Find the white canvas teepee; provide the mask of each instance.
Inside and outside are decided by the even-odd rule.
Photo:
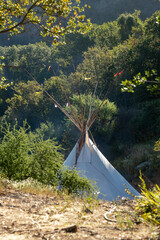
[[[100,104],[96,109],[92,110],[92,105],[98,83],[97,81],[90,105],[89,110],[88,120],[85,122],[86,105],[83,110],[82,105],[81,96],[78,89],[79,98],[81,113],[79,118],[79,116],[70,103],[69,99],[66,94],[63,88],[62,89],[66,98],[67,102],[66,106],[70,108],[71,112],[70,113],[58,103],[56,99],[55,99],[46,91],[42,88],[46,94],[54,103],[56,108],[58,108],[68,117],[81,133],[80,138],[73,149],[64,163],[67,166],[71,168],[75,168],[79,171],[85,176],[89,179],[94,181],[99,189],[100,193],[98,197],[103,199],[112,201],[122,197],[127,197],[132,198],[131,195],[128,195],[125,190],[127,187],[131,193],[137,196],[140,195],[122,176],[111,164],[103,155],[88,137],[88,131],[91,127],[95,120],[98,113],[103,106],[107,103],[106,99],[108,90]]]
[[[98,149],[89,138],[87,133],[86,132],[84,144],[81,149],[77,159],[76,160],[77,150],[79,144],[78,141],[64,163],[64,165],[65,165],[72,168],[72,167],[76,167],[76,169],[89,179],[95,181],[100,193],[98,196],[98,198],[111,201],[120,198],[125,197],[132,198],[132,196],[128,194],[125,190],[127,188],[129,189],[131,193],[137,196],[140,195],[127,181],[111,164]]]

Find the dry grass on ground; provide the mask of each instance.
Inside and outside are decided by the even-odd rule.
[[[126,240],[147,239],[160,239],[160,229],[150,224],[147,224],[140,222],[134,211],[134,201],[124,200],[117,203],[112,202],[94,201],[92,202],[90,198],[83,201],[64,194],[60,196],[56,194],[46,191],[40,192],[38,194],[33,191],[32,192],[16,190],[13,188],[8,189],[0,189],[0,240],[48,240],[57,239],[68,240],[80,240],[84,239],[91,240],[96,239],[103,240],[122,239]],[[105,220],[104,215],[107,211],[106,217],[110,220]]]

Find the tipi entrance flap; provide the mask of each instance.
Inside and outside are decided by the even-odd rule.
[[[77,163],[81,162],[85,162],[85,163],[93,161],[92,160],[92,149],[90,145],[91,144],[87,144],[86,140],[85,142],[82,149],[81,150],[80,155],[79,155]],[[89,141],[87,142],[89,143]]]

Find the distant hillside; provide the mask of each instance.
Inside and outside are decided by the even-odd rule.
[[[91,6],[92,7],[85,12],[85,13],[87,17],[90,17],[92,22],[94,23],[101,24],[105,22],[112,21],[118,18],[121,13],[128,12],[133,13],[135,9],[141,11],[141,16],[140,16],[142,20],[146,19],[146,18],[151,16],[155,11],[160,9],[160,1],[158,0],[82,0],[83,5],[84,4],[88,3],[87,4]]]

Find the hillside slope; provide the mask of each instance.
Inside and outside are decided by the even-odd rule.
[[[45,240],[61,239],[66,240],[81,240],[87,239],[92,240],[97,239],[101,240],[124,239],[132,240],[141,239],[145,240],[150,239],[158,240],[160,236],[160,229],[148,224],[148,225],[139,222],[135,223],[134,210],[133,212],[134,201],[123,200],[116,204],[112,202],[97,202],[95,203],[79,200],[67,196],[59,197],[54,194],[50,195],[46,194],[39,194],[23,192],[12,189],[0,191],[0,214],[1,218],[0,225],[0,239],[3,240]],[[104,218],[104,214],[107,210],[109,221]],[[122,223],[125,219],[126,223]]]
[[[146,1],[138,0],[93,0],[82,0],[83,5],[84,4],[88,4],[92,7],[86,11],[86,16],[91,18],[91,21],[94,23],[101,24],[105,22],[112,21],[118,18],[120,14],[125,13],[123,12],[133,13],[135,9],[141,11],[141,19],[144,20],[152,15],[155,11],[160,9],[160,2],[157,0],[144,0]]]

